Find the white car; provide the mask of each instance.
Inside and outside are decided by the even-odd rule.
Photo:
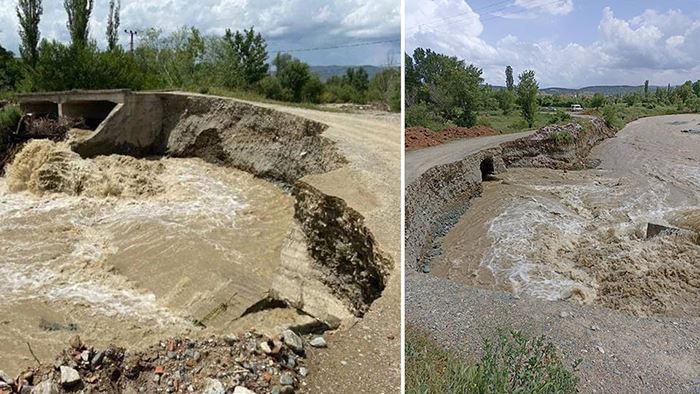
[[[573,112],[579,112],[583,111],[583,107],[582,106],[578,104],[573,104],[575,105],[571,105],[570,111]]]

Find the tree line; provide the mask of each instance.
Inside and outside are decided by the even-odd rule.
[[[505,71],[506,81],[506,88],[497,90],[484,83],[481,69],[460,59],[435,52],[430,49],[416,48],[411,56],[405,53],[406,81],[406,123],[408,127],[452,124],[463,127],[473,127],[477,122],[478,111],[500,108],[505,114],[510,113],[517,105],[524,120],[532,127],[538,108],[538,97],[539,87],[533,70],[526,70],[519,74],[516,86],[512,67],[508,66]]]
[[[121,0],[110,0],[106,36],[107,47],[101,50],[91,35],[89,24],[95,0],[64,0],[70,42],[66,44],[53,40],[42,39],[39,24],[43,13],[42,0],[18,0],[16,10],[19,26],[20,45],[18,58],[0,45],[0,92],[57,91],[76,89],[95,89],[126,88],[134,90],[161,89],[181,89],[206,93],[210,91],[253,92],[274,100],[320,103],[351,102],[361,104],[372,102],[384,103],[395,111],[400,110],[400,70],[395,67],[387,67],[370,79],[363,68],[349,68],[345,75],[322,82],[306,63],[286,53],[278,53],[271,62],[265,38],[253,28],[234,31],[227,29],[223,35],[204,35],[197,28],[184,26],[171,34],[152,28],[140,33],[138,43],[132,52],[119,46]]]
[[[465,127],[477,125],[479,112],[499,112],[506,116],[515,111],[519,112],[525,125],[531,128],[542,110],[555,112],[547,119],[549,123],[569,119],[564,112],[574,104],[581,104],[584,108],[601,109],[611,125],[619,112],[634,107],[651,111],[657,109],[678,112],[700,112],[700,81],[688,81],[677,87],[668,86],[651,89],[648,79],[638,91],[609,95],[598,93],[591,95],[553,95],[541,93],[533,70],[523,70],[515,79],[513,67],[505,67],[505,87],[493,87],[484,83],[481,69],[453,56],[444,55],[428,49],[416,48],[411,56],[405,53],[406,75],[406,127],[420,126],[438,129],[450,124]]]

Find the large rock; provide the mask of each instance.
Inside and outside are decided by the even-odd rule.
[[[67,387],[72,387],[80,383],[81,379],[80,375],[78,371],[70,367],[66,366],[60,366],[60,382],[62,386]]]
[[[207,378],[207,384],[204,389],[203,394],[225,394],[225,389],[223,385],[220,381],[213,379],[209,378],[208,380]]]
[[[285,330],[282,334],[284,343],[296,353],[300,354],[304,352],[303,342],[301,338],[295,333],[291,330]]]
[[[47,380],[37,385],[32,389],[31,394],[59,394],[59,389],[57,385],[51,381]]]

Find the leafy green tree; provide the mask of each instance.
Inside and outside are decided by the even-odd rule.
[[[368,98],[371,100],[383,102],[389,105],[390,109],[395,112],[400,112],[401,108],[401,76],[399,68],[391,67],[383,70],[375,75],[371,80],[369,84]]]
[[[538,84],[535,78],[535,72],[532,70],[527,70],[519,75],[519,83],[517,89],[518,98],[517,101],[521,108],[523,117],[527,122],[529,127],[533,127],[537,110],[537,96],[539,88]]]
[[[7,90],[14,90],[22,76],[21,68],[19,63],[12,52],[6,50],[0,45],[0,91]]]
[[[254,26],[249,29],[245,29],[243,32],[237,31],[233,34],[230,29],[227,29],[225,34],[224,39],[231,47],[235,56],[235,60],[238,68],[242,70],[244,79],[247,85],[252,86],[261,80],[268,74],[269,66],[266,62],[268,56],[267,49],[267,45],[261,34],[254,31]]]
[[[115,4],[115,0],[110,0],[109,5],[109,12],[108,19],[106,36],[109,50],[113,50],[117,47],[119,39],[120,13],[121,4],[121,0],[117,0]]]
[[[64,0],[64,7],[67,13],[68,19],[67,26],[70,34],[72,45],[83,46],[87,45],[89,36],[89,22],[92,11],[93,10],[94,0]]]
[[[512,66],[508,65],[505,70],[506,80],[506,87],[508,91],[513,91],[514,89],[514,82],[513,71]]]
[[[303,89],[305,84],[310,80],[312,75],[308,64],[304,63],[288,54],[278,54],[273,62],[276,69],[276,76],[279,80],[282,87],[288,94],[292,101],[300,103],[303,99]]]
[[[413,60],[408,54],[405,54],[404,68],[405,90],[405,104],[407,108],[418,102],[418,96],[421,85],[420,78],[415,68]]]
[[[482,94],[480,87],[483,82],[481,76],[482,70],[472,65],[465,65],[463,60],[436,53],[429,49],[417,48],[413,55],[413,76],[420,84],[415,94],[415,101],[426,103],[438,117],[454,123],[459,126],[470,127],[476,123],[476,114]]]
[[[36,64],[38,57],[38,47],[40,40],[39,24],[43,13],[43,9],[41,0],[19,0],[16,9],[16,13],[19,21],[20,51],[21,56],[26,64],[33,68]]]
[[[644,96],[646,99],[649,95],[649,80],[645,80],[644,87]]]
[[[354,88],[358,93],[363,94],[368,90],[369,84],[369,78],[367,72],[362,67],[354,68],[351,67],[346,70],[345,78],[346,82]]]
[[[700,80],[697,80],[692,86],[694,92],[696,96],[700,97]]]
[[[590,104],[591,107],[595,108],[599,108],[605,105],[606,100],[604,95],[600,93],[595,93],[591,99]]]
[[[501,89],[496,92],[495,95],[498,102],[499,109],[503,112],[504,115],[508,115],[510,113],[515,102],[515,98],[514,94],[511,90],[505,89]]]
[[[311,74],[310,78],[305,83],[302,88],[302,100],[306,102],[315,103],[320,103],[324,90],[324,86],[317,75]]]

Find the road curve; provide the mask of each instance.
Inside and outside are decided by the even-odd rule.
[[[406,185],[412,182],[426,171],[433,167],[453,162],[460,160],[466,156],[484,149],[492,148],[502,143],[518,139],[533,134],[535,130],[491,136],[467,138],[461,139],[444,144],[418,150],[406,152],[405,161],[405,167]]]

